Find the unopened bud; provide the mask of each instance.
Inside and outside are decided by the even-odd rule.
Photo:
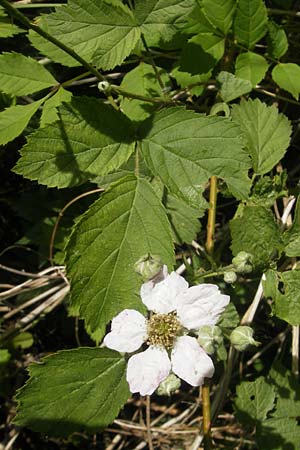
[[[109,82],[105,80],[98,82],[98,88],[100,92],[104,92],[106,94],[110,93],[111,89],[111,86]]]
[[[180,387],[181,383],[180,379],[175,375],[171,373],[168,376],[164,381],[162,381],[157,389],[156,393],[159,395],[165,395],[169,396],[175,392]]]
[[[253,268],[253,255],[244,251],[240,251],[232,260],[232,263],[238,273],[248,273],[252,272]]]
[[[249,345],[259,346],[260,344],[259,342],[255,341],[253,337],[254,331],[251,327],[247,326],[239,326],[233,330],[229,338],[231,343],[234,347],[235,349],[239,351],[243,351],[247,349]]]
[[[162,271],[163,267],[163,262],[162,262],[160,257],[156,255],[149,255],[149,254],[142,257],[135,263],[134,267],[136,272],[140,274],[142,277],[143,281],[148,281],[154,278],[155,277]]]
[[[230,284],[232,284],[236,282],[237,278],[237,276],[235,272],[233,271],[229,271],[224,273],[224,279],[225,283]]]
[[[200,327],[197,333],[198,334],[198,338],[197,339],[200,346],[209,354],[213,354],[218,346],[222,344],[223,342],[223,338],[222,331],[218,326],[214,325],[202,325],[204,326]]]

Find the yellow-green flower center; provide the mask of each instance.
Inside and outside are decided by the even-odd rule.
[[[174,343],[175,338],[177,337],[182,327],[180,323],[177,318],[176,313],[170,313],[168,314],[153,314],[148,323],[148,339],[147,341],[148,345],[155,345],[162,346],[168,349],[172,348]]]

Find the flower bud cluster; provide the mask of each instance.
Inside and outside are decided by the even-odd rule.
[[[253,255],[244,251],[240,251],[232,260],[232,263],[237,273],[251,273],[253,269]]]

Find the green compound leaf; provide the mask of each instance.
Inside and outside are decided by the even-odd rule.
[[[172,193],[183,198],[191,205],[198,205],[204,185],[210,176],[215,175],[224,179],[233,195],[239,198],[243,198],[247,195],[249,188],[248,170],[249,164],[248,157],[243,149],[240,129],[229,120],[221,117],[206,117],[178,107],[163,110],[148,119],[143,123],[138,131],[141,141],[141,147],[146,163],[155,175],[159,177]]]
[[[268,24],[268,51],[272,57],[278,59],[282,57],[286,53],[288,49],[288,41],[287,36],[283,28],[273,21],[269,21]]]
[[[161,96],[163,94],[153,69],[151,65],[141,62],[138,66],[126,74],[122,81],[120,87],[125,90],[140,95],[147,97]],[[132,120],[141,121],[150,116],[158,106],[152,103],[142,101],[134,99],[126,98],[124,97],[121,102],[122,111]],[[163,69],[158,67],[158,72],[162,81],[166,87],[170,85],[170,81],[167,72]]]
[[[143,33],[148,46],[157,45],[172,39],[177,32],[181,23],[185,23],[186,17],[192,12],[194,5],[194,0],[136,0],[134,13],[138,24],[139,24],[141,32]]]
[[[227,34],[230,28],[231,28],[233,15],[235,11],[236,5],[235,0],[202,0],[201,4],[203,9],[203,11],[206,16],[211,23],[225,34]]]
[[[231,248],[235,257],[241,251],[245,251],[252,254],[255,267],[260,268],[268,265],[277,254],[281,252],[283,247],[280,230],[271,211],[262,206],[254,205],[240,206],[235,216],[230,222],[230,227],[232,238],[232,243]]]
[[[275,387],[277,400],[276,401],[276,409],[273,415],[278,418],[295,418],[300,416],[300,398],[299,385],[298,381],[297,376],[293,374],[287,369],[283,366],[277,362],[273,366],[269,373],[268,377],[272,383]]]
[[[267,23],[268,19],[267,15],[267,11],[263,0],[240,0],[238,3],[237,9],[234,21],[234,27],[235,37],[239,43],[250,49],[267,33]]]
[[[28,124],[32,116],[34,115],[45,100],[44,98],[27,105],[20,105],[12,106],[6,109],[0,113],[0,145],[4,145],[19,136]]]
[[[30,377],[27,383],[19,392],[17,396],[18,404],[18,412],[14,423],[53,436],[67,436],[76,431],[95,432],[111,423],[118,414],[130,395],[126,379],[126,363],[123,357],[118,353],[108,349],[92,348],[80,348],[73,350],[63,350],[42,359],[42,363],[35,363],[29,366]]]
[[[280,278],[284,285],[283,288],[283,292],[277,291],[275,302],[275,315],[292,325],[300,325],[300,270],[291,270],[280,274]]]
[[[126,308],[142,310],[143,306],[138,294],[141,283],[139,276],[134,272],[134,264],[142,256],[148,253],[160,255],[162,261],[170,267],[174,264],[172,236],[169,223],[164,209],[150,184],[145,179],[137,179],[133,176],[129,176],[116,183],[98,200],[91,207],[74,229],[67,247],[67,267],[68,275],[71,281],[71,301],[79,310],[80,317],[84,318],[88,327],[93,331],[97,329],[104,334],[106,325],[117,313]]]
[[[120,167],[129,157],[134,149],[133,132],[130,121],[121,113],[97,99],[88,97],[75,97],[71,104],[65,104],[59,108],[60,121],[38,130],[28,138],[28,142],[21,151],[22,156],[15,167],[15,172],[50,187],[66,187],[80,184],[97,176],[106,174]]]
[[[171,76],[175,78],[176,82],[183,88],[188,88],[189,92],[193,95],[199,96],[203,93],[205,84],[211,77],[212,70],[210,70],[206,73],[202,73],[193,75],[189,72],[186,71],[184,66],[180,67],[176,64],[171,72]],[[193,60],[196,66],[199,61],[192,58],[188,64]]]
[[[235,77],[231,72],[221,71],[216,78],[221,85],[220,92],[222,98],[225,102],[229,102],[245,94],[249,93],[252,89],[251,81]]]
[[[184,34],[193,35],[200,33],[217,33],[218,31],[208,19],[204,13],[202,6],[201,8],[200,0],[196,0],[196,4],[190,14],[186,18],[186,22],[181,25],[180,29]]]
[[[267,105],[256,98],[255,100],[241,101],[240,105],[232,105],[232,115],[233,121],[239,124],[246,137],[248,142],[247,147],[252,158],[254,171],[258,174],[264,174],[270,171],[281,159],[284,155],[289,145],[291,130],[291,126],[289,121],[283,114],[279,113],[276,107]]]
[[[263,79],[268,68],[268,64],[264,57],[255,53],[251,52],[242,53],[237,57],[235,65],[235,73],[236,77],[249,80],[254,88],[262,79]]]
[[[130,53],[136,44],[140,36],[140,31],[137,26],[135,19],[131,10],[120,1],[98,0],[69,0],[68,4],[57,8],[57,11],[43,18],[39,25],[46,31],[71,48],[83,58],[104,69],[110,69],[121,63]],[[78,65],[75,61],[51,43],[42,38],[37,38],[33,36],[31,39],[32,43],[42,52],[54,60],[63,64],[72,65]]]
[[[267,418],[267,413],[273,409],[275,398],[275,389],[265,381],[264,377],[260,377],[253,382],[242,382],[237,388],[237,397],[235,400],[236,416],[241,423],[249,425],[249,423],[263,420]]]
[[[285,252],[287,256],[291,257],[295,257],[300,256],[300,197],[298,197],[296,206],[294,219],[291,228],[284,233]]]
[[[298,101],[300,90],[300,66],[296,64],[292,63],[278,63],[274,68],[272,72],[272,77],[275,82],[283,89],[292,94],[292,96]]]
[[[57,82],[53,76],[40,64],[32,58],[24,56],[25,55],[14,53],[5,53],[0,56],[0,71],[1,83],[0,90],[6,93],[17,96],[27,95],[50,87],[57,84]]]
[[[60,87],[57,92],[44,103],[41,117],[40,126],[43,127],[50,123],[52,123],[60,119],[59,117],[57,108],[63,103],[67,103],[71,102],[72,98],[72,94],[68,91],[61,87]]]

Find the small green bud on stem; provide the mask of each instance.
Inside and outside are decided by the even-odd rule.
[[[232,260],[232,264],[233,264],[236,271],[236,272],[241,273],[251,273],[253,269],[253,255],[244,251],[240,251]]]
[[[234,347],[235,349],[239,351],[243,351],[247,349],[250,345],[259,346],[260,344],[259,342],[255,341],[253,337],[254,331],[251,327],[247,326],[239,326],[233,330],[229,338],[231,343]]]
[[[148,281],[152,279],[158,275],[162,270],[163,266],[163,264],[160,257],[156,255],[152,255],[148,254],[143,256],[135,263],[134,267],[136,272],[140,274],[142,277],[143,281]]]
[[[171,373],[168,376],[164,381],[162,381],[157,389],[156,393],[159,395],[165,395],[169,396],[175,392],[180,387],[181,383],[180,379],[175,375]]]

